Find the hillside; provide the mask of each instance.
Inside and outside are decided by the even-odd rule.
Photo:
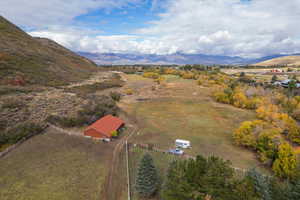
[[[296,55],[294,56],[285,56],[272,59],[257,63],[258,64],[253,64],[256,66],[272,66],[279,65],[296,66],[300,66],[300,56]]]
[[[24,32],[19,28],[0,16],[0,83],[3,84],[9,83],[17,77],[25,80],[27,84],[32,84],[49,85],[53,86],[66,84],[70,82],[80,81],[88,77],[92,72],[97,70],[96,65],[91,61],[76,54],[54,42],[48,39],[34,38]]]

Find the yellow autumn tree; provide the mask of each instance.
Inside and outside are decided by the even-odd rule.
[[[258,108],[256,111],[257,117],[260,119],[265,120],[269,122],[272,122],[278,118],[279,110],[278,106],[277,106],[273,104],[267,104],[266,102],[266,104],[259,107]]]
[[[238,91],[236,92],[235,92],[232,98],[233,98],[233,105],[240,108],[246,108],[248,101],[247,97],[245,95],[242,91]]]
[[[159,74],[155,72],[145,72],[143,75],[143,77],[148,78],[156,79],[159,78]]]
[[[293,149],[290,145],[290,144],[286,142],[284,143],[283,143],[279,146],[278,151],[277,159],[275,160],[273,164],[272,169],[277,176],[281,178],[293,178],[293,177],[295,174],[297,166],[297,160],[296,155]]]
[[[268,128],[267,128],[261,131],[257,139],[255,150],[258,151],[260,160],[263,162],[265,162],[269,160],[274,158],[275,154],[276,154],[277,148],[281,141],[281,138],[280,133],[281,135],[281,130],[277,128],[272,127]]]
[[[233,137],[236,143],[243,146],[255,148],[256,147],[256,143],[257,137],[258,137],[261,130],[263,130],[263,127],[266,125],[264,121],[260,120],[255,120],[253,121],[247,121],[243,122],[239,128],[234,132]]]
[[[223,103],[230,104],[231,101],[229,96],[222,91],[218,91],[214,93],[213,96],[214,97],[216,101]]]
[[[288,138],[292,141],[296,143],[300,144],[300,129],[296,121],[287,114],[283,113],[280,114],[276,116],[278,117],[276,120],[277,123],[276,124],[282,129],[284,133],[286,133]]]

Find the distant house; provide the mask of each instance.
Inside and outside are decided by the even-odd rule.
[[[90,137],[97,138],[101,139],[110,138],[112,137],[112,133],[113,131],[117,131],[125,124],[124,121],[118,118],[111,115],[108,115],[100,119],[85,129],[84,134],[85,136]]]

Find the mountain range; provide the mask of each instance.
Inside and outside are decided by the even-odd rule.
[[[190,54],[178,53],[166,55],[146,54],[133,54],[111,53],[96,53],[82,52],[78,52],[79,55],[86,57],[92,60],[99,65],[121,65],[144,64],[176,64],[180,65],[185,64],[197,64],[212,65],[216,64],[221,65],[245,65],[259,63],[272,59],[286,56],[290,55],[282,54],[272,55],[264,57],[252,59],[239,57],[235,57],[215,55],[195,54]],[[299,56],[300,54],[292,54],[295,56]]]

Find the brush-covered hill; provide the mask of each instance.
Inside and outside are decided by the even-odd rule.
[[[300,55],[296,55],[292,56],[285,56],[272,59],[257,63],[258,64],[253,64],[256,66],[277,66],[281,65],[294,66],[300,66]]]
[[[34,84],[54,86],[67,84],[71,82],[79,81],[85,79],[90,76],[92,72],[97,71],[97,67],[95,63],[74,53],[51,40],[39,38],[34,38],[29,35],[13,24],[1,16],[0,17],[0,84],[5,84],[9,83],[17,78],[25,79],[26,84]]]

